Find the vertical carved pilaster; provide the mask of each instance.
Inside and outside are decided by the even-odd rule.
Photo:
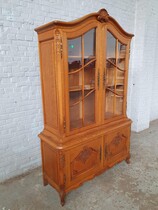
[[[60,32],[58,29],[55,31],[55,35],[56,47],[56,52],[58,56],[60,53],[62,59],[63,46],[62,41],[62,37]]]
[[[60,157],[60,169],[64,169],[65,165],[65,155],[61,152],[59,153]]]
[[[60,151],[59,154],[59,162],[60,174],[61,178],[60,185],[60,190],[59,192],[61,204],[63,206],[65,203],[65,198],[66,194],[65,191],[66,179],[66,175],[64,171],[65,171],[65,153],[64,155],[62,151]]]

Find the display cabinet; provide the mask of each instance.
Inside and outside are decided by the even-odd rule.
[[[62,205],[64,205],[65,200],[65,195],[71,190],[79,186],[84,182],[99,174],[123,160],[129,162],[130,154],[130,134],[131,120],[126,117],[127,93],[128,66],[130,50],[130,42],[133,35],[125,32],[117,22],[109,15],[105,9],[101,9],[99,12],[90,14],[71,22],[54,21],[37,28],[35,30],[38,34],[40,63],[42,92],[44,120],[44,129],[39,135],[41,142],[43,177],[44,185],[51,184],[59,193]]]

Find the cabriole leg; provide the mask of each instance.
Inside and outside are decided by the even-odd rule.
[[[61,191],[59,195],[60,195],[60,197],[61,205],[64,206],[65,202],[65,197],[66,195],[64,191]]]
[[[125,160],[127,164],[130,164],[130,156],[131,155],[127,156],[126,160]]]

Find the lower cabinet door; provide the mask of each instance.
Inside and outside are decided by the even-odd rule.
[[[104,166],[111,167],[115,164],[126,158],[129,154],[129,143],[130,133],[130,129],[129,127],[125,127],[117,130],[106,135],[104,141]]]
[[[101,169],[102,161],[102,137],[98,137],[98,138],[93,140],[90,142],[77,147],[72,149],[68,151],[66,157],[67,155],[68,167],[67,172],[69,175],[69,183],[66,183],[70,186],[76,183],[80,183],[88,179],[96,173]]]

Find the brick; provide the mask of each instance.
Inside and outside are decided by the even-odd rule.
[[[34,31],[34,28],[48,22],[56,19],[65,20],[72,20],[88,13],[97,11],[101,8],[106,8],[111,16],[113,16],[127,32],[134,33],[135,37],[132,41],[130,61],[129,83],[128,94],[128,116],[132,118],[133,122],[133,130],[137,131],[149,126],[149,121],[158,118],[158,69],[154,67],[158,65],[157,53],[158,46],[157,39],[158,1],[154,0],[147,1],[147,0],[131,1],[125,0],[120,1],[116,0],[98,0],[80,1],[74,0],[66,1],[62,0],[54,1],[47,0],[29,1],[16,0],[12,1],[1,0],[3,2],[0,6],[0,14],[1,18],[0,23],[0,95],[0,140],[5,146],[1,147],[0,157],[1,161],[0,168],[0,181],[10,178],[40,165],[41,161],[39,143],[37,135],[43,128],[43,119],[41,103],[41,96],[39,70],[38,45],[37,40],[37,35]],[[150,102],[146,103],[147,99]]]

